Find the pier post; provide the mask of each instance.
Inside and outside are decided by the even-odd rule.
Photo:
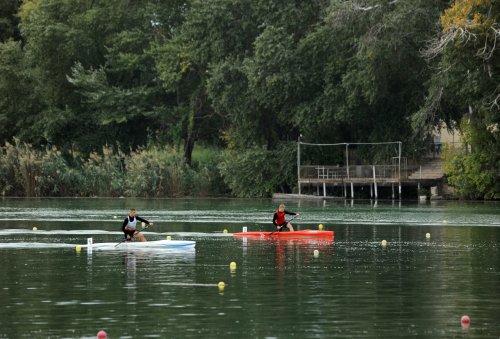
[[[354,186],[352,181],[351,184],[351,198],[354,198]]]
[[[392,191],[392,199],[396,198],[395,197],[394,187],[394,183],[391,183]]]
[[[323,196],[326,197],[326,184],[327,183],[323,182]]]
[[[378,197],[378,194],[376,178],[375,166],[373,164],[373,177],[374,185],[375,199],[379,198]]]
[[[301,195],[301,191],[300,172],[300,144],[301,140],[300,140],[302,135],[301,134],[298,136],[297,149],[297,171],[298,189],[298,194]]]

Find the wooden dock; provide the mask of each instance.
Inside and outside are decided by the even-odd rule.
[[[298,181],[299,194],[297,196],[303,198],[302,190],[303,186],[316,187],[316,194],[310,196],[324,198],[328,197],[327,192],[327,188],[335,187],[340,188],[342,192],[342,196],[336,196],[335,198],[355,198],[355,187],[367,187],[370,191],[370,196],[374,198],[378,198],[378,187],[392,187],[392,198],[401,197],[403,186],[415,186],[419,188],[421,185],[428,186],[435,185],[442,181],[443,173],[433,172],[430,177],[427,172],[422,172],[422,166],[419,167],[409,168],[405,165],[402,169],[399,165],[371,165],[335,166],[310,165],[308,166],[300,166],[300,175]]]

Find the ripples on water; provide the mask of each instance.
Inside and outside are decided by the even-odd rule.
[[[455,337],[487,338],[500,336],[500,245],[499,218],[498,205],[478,204],[415,204],[369,203],[309,202],[300,204],[289,202],[288,208],[302,213],[297,228],[311,228],[322,222],[326,228],[335,230],[335,241],[290,241],[237,239],[221,231],[237,232],[245,225],[251,230],[267,229],[277,202],[244,200],[175,201],[71,200],[44,199],[32,201],[9,200],[0,206],[0,263],[3,269],[0,278],[0,338],[66,337],[71,338],[94,337],[98,330],[105,328],[112,338],[173,337],[212,338],[320,338],[341,337],[345,338],[396,337],[448,338]],[[130,204],[139,209],[141,215],[155,222],[155,228],[144,232],[148,239],[155,240],[171,235],[175,239],[196,240],[196,248],[190,251],[130,250],[75,252],[75,244],[85,244],[87,236],[97,242],[121,241],[120,225]],[[460,327],[459,318],[466,313],[473,319],[467,331]],[[228,269],[231,261],[238,263],[235,272]],[[227,284],[222,292],[217,286],[220,280]],[[387,240],[387,246],[382,248],[380,240]],[[320,251],[316,259],[313,254],[314,250]]]

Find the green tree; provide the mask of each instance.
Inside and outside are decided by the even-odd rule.
[[[11,39],[16,40],[20,40],[20,34],[18,25],[19,21],[17,14],[20,5],[22,1],[20,0],[0,0],[0,43],[5,42]]]
[[[488,0],[464,0],[454,2],[443,14],[440,19],[442,29],[426,51],[426,55],[437,60],[438,70],[429,81],[429,92],[425,104],[414,117],[415,126],[420,130],[428,133],[434,126],[442,121],[446,122],[448,126],[460,128],[464,135],[464,140],[470,147],[468,153],[451,159],[447,170],[451,183],[456,185],[458,194],[463,197],[486,198],[499,198],[500,190],[496,183],[500,178],[498,167],[500,156],[499,132],[500,116],[500,60],[498,42],[500,38],[500,3]]]
[[[7,140],[12,141],[15,136],[22,138],[29,137],[25,127],[35,123],[33,112],[37,109],[39,102],[38,98],[33,92],[33,88],[35,80],[31,69],[26,64],[21,42],[10,40],[4,43],[0,43],[0,83],[0,140],[5,141]]]
[[[165,93],[158,78],[153,53],[154,47],[168,36],[175,34],[184,6],[184,1],[150,1],[138,3],[119,0],[100,2],[51,0],[33,0],[24,2],[20,13],[22,32],[27,42],[25,50],[29,65],[36,77],[35,92],[43,102],[37,113],[36,124],[28,127],[32,141],[40,143],[49,142],[67,146],[70,142],[75,143],[87,151],[118,140],[122,145],[134,147],[145,144],[149,137],[160,138],[169,132],[168,117],[176,98]]]

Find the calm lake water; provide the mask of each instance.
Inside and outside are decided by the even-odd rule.
[[[279,202],[269,200],[208,199],[154,200],[138,199],[2,199],[0,203],[0,338],[92,338],[102,328],[113,338],[384,338],[408,337],[429,338],[500,338],[500,203],[437,202],[429,203],[350,201],[288,201],[286,209],[302,213],[294,226],[298,229],[317,228],[319,223],[336,232],[334,241],[307,241],[243,240],[230,235],[246,226],[251,230],[270,230],[270,219]],[[74,247],[92,237],[94,242],[118,242],[123,238],[119,228],[130,207],[135,207],[140,215],[156,224],[144,234],[150,240],[164,239],[169,234],[173,239],[196,240],[196,249],[171,251],[148,250],[76,251]],[[461,328],[461,315],[469,315],[472,323],[468,329]],[[221,292],[216,285],[223,280],[227,286]],[[231,261],[238,263],[234,272],[228,268]],[[319,257],[314,258],[313,251],[319,250]],[[388,242],[386,247],[381,246],[382,239]]]

